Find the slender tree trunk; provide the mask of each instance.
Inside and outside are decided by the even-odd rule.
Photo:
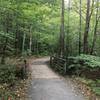
[[[36,53],[38,56],[39,52],[38,40],[36,42]]]
[[[96,15],[96,21],[94,29],[94,32],[93,41],[90,54],[92,55],[93,53],[96,41],[96,36],[97,36],[96,32],[97,33],[98,24],[99,20],[100,17],[98,17],[99,7],[99,0],[97,0],[97,6],[96,10],[97,8]]]
[[[88,54],[88,36],[90,25],[90,0],[87,0],[87,8],[86,19],[86,23],[84,35],[84,42],[83,47],[84,45],[83,49],[83,52],[86,54]]]
[[[80,25],[79,30],[79,56],[81,53],[81,34],[82,26],[81,28],[82,24],[82,14],[81,10],[82,4],[82,0],[80,0],[80,5],[79,9],[80,19],[79,24],[80,22],[79,27]]]
[[[26,34],[24,32],[23,36],[23,40],[22,47],[22,55],[24,53],[25,49],[25,44]]]
[[[5,40],[2,51],[1,64],[5,64],[6,51],[8,39],[9,38],[5,37]],[[6,34],[7,34],[7,33],[6,32]]]
[[[67,29],[67,42],[66,49],[67,53],[66,51],[67,55],[66,53],[67,57],[71,54],[70,49],[70,42],[69,38],[70,28],[70,7],[71,3],[70,0],[68,0],[68,9],[67,7],[68,11],[68,16]]]
[[[61,17],[61,21],[60,34],[60,45],[59,49],[60,47],[60,52],[59,52],[61,57],[63,57],[65,52],[65,38],[64,25],[64,0],[62,0],[62,6]]]
[[[29,48],[30,52],[32,52],[32,31],[31,33],[32,29],[32,26],[30,26],[29,33],[30,33],[30,37]]]
[[[16,27],[15,38],[15,47],[16,51],[15,49],[15,55],[18,55],[18,36],[19,38],[18,31],[18,25],[16,23]]]
[[[8,39],[6,37],[5,42],[2,50],[3,52],[2,53],[1,64],[5,64],[6,51],[7,43]]]

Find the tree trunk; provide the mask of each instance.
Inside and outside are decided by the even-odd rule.
[[[80,5],[79,12],[80,16],[79,27],[80,25],[79,30],[79,56],[81,53],[81,34],[82,26],[81,28],[82,24],[82,12],[81,12],[82,0],[80,0]]]
[[[30,35],[30,39],[29,46],[30,54],[32,51],[32,34],[31,29],[32,31],[32,26],[30,26],[30,30],[29,31]]]
[[[16,25],[16,29],[15,36],[15,47],[16,51],[15,49],[15,55],[18,55],[18,37],[19,39],[18,30],[18,25]]]
[[[25,51],[25,44],[26,34],[24,32],[23,36],[23,40],[22,49],[22,55]]]
[[[84,45],[83,49],[83,52],[86,54],[88,54],[88,36],[90,25],[90,0],[87,0],[87,8],[86,19],[86,23],[84,35],[84,42],[83,47]]]
[[[69,37],[70,29],[70,7],[71,3],[70,0],[68,2],[68,9],[67,7],[68,11],[68,17],[67,30],[67,39],[66,52],[67,57],[70,56],[71,52],[70,51],[70,41]]]
[[[2,51],[2,53],[1,64],[5,64],[5,60],[6,52],[6,48],[8,39],[6,37],[5,41]]]
[[[61,21],[60,34],[60,45],[59,50],[60,48],[59,53],[59,54],[62,58],[64,56],[65,50],[65,39],[64,26],[64,0],[62,0],[62,6],[61,17]]]
[[[93,53],[96,41],[96,37],[97,35],[96,32],[97,34],[97,29],[99,21],[99,19],[100,17],[98,17],[99,13],[98,15],[99,9],[99,0],[97,0],[97,6],[96,17],[96,21],[94,31],[93,41],[90,54],[92,55]]]

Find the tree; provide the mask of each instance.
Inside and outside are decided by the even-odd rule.
[[[84,40],[83,47],[84,45],[83,50],[83,51],[86,55],[88,52],[88,36],[90,25],[90,0],[87,0],[87,7],[86,18],[86,22],[84,36]]]
[[[63,2],[66,0],[60,0],[62,1],[56,0],[38,0],[40,1],[32,0],[20,0],[22,1],[16,0],[7,0],[1,0],[0,3],[0,54],[1,60],[1,58],[5,58],[9,56],[16,55],[14,56],[22,55],[23,53],[27,54],[31,53],[32,54],[49,54],[51,51],[56,52],[62,57],[65,55],[68,56],[78,55],[78,54],[82,53],[82,48],[86,48],[87,47],[91,49],[87,49],[88,53],[93,52],[90,54],[93,54],[94,50],[96,51],[98,55],[100,55],[99,50],[100,52],[99,46],[100,42],[99,37],[97,37],[99,22],[99,12],[97,19],[95,13],[97,13],[96,5],[95,0],[89,0],[89,2],[87,2],[87,8],[86,5],[86,1],[88,0],[69,0],[69,4],[67,0],[67,5]],[[67,8],[66,13],[64,12],[65,6],[68,6],[68,10]],[[59,34],[59,29],[60,31],[60,37]],[[61,13],[59,13],[60,11],[61,9]],[[61,8],[58,7],[62,6],[61,7]],[[87,19],[84,18],[86,17]],[[94,27],[95,24],[95,29]],[[59,28],[60,25],[60,30]],[[59,50],[58,52],[56,51]]]
[[[82,38],[81,36],[82,32],[81,34],[82,28],[82,14],[81,9],[82,11],[81,7],[82,9],[82,0],[80,0],[79,13],[80,17],[79,26],[79,56],[81,53],[81,38]]]
[[[31,54],[32,52],[32,26],[31,24],[29,28],[30,37],[29,48]]]
[[[67,26],[67,41],[66,45],[67,43],[66,47],[67,45],[66,49],[67,53],[67,57],[70,56],[71,52],[70,54],[70,40],[69,42],[70,38],[70,35],[69,37],[70,33],[70,12],[71,6],[71,2],[72,1],[68,0],[68,4],[67,7],[68,5],[67,10],[68,15],[67,19],[68,17]]]
[[[83,51],[86,55],[87,54],[89,53],[88,42],[88,36],[90,28],[90,22],[93,11],[94,4],[94,0],[92,0],[92,4],[91,11],[90,8],[91,1],[90,3],[91,0],[87,0],[87,5],[86,18],[85,30],[84,35],[83,47]]]
[[[64,0],[60,1],[62,2],[61,5],[62,5],[61,8],[61,20],[60,33],[60,46],[59,49],[60,47],[59,54],[62,58],[63,57],[65,52],[65,38],[64,25],[64,11],[65,7],[64,4]]]
[[[100,17],[99,15],[98,17],[99,13],[99,0],[97,0],[96,3],[97,7],[96,8],[96,20],[94,29],[94,33],[92,45],[91,49],[90,54],[93,54],[94,49],[96,41],[97,31],[99,21]]]

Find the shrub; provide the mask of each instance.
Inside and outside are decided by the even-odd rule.
[[[11,83],[9,84],[14,84],[16,80],[16,67],[13,65],[0,65],[0,83],[9,83],[7,84]]]
[[[0,91],[0,100],[17,100],[14,98],[18,98],[17,97],[14,92],[13,92],[10,90],[4,90]]]
[[[100,68],[100,57],[93,56],[89,55],[83,55],[82,53],[82,55],[74,57],[69,57],[68,60],[68,68],[67,66],[69,72],[70,70],[70,73],[73,73],[79,75],[83,73],[85,75],[91,77],[91,76],[95,78],[96,77],[100,78],[98,77],[100,77],[100,72],[99,74]]]
[[[100,68],[100,57],[93,56],[89,55],[85,55],[81,54],[80,56],[73,57],[69,57],[70,60],[71,58],[74,62],[86,65],[89,67],[94,68],[94,67],[97,68],[95,67]]]

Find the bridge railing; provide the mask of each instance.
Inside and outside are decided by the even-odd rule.
[[[53,68],[61,73],[65,74],[66,73],[66,69],[67,63],[66,59],[60,58],[61,57],[51,56],[50,59],[50,64],[52,68],[53,66]]]

